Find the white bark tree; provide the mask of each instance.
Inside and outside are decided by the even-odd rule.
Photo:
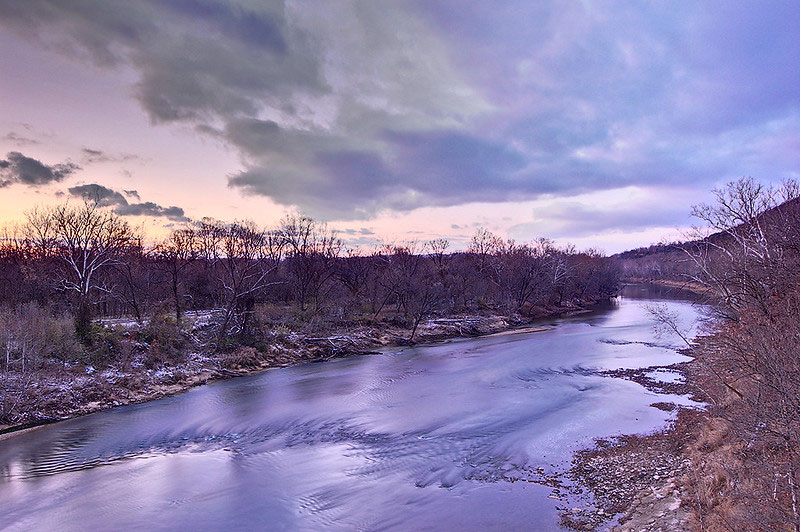
[[[98,282],[100,271],[119,263],[119,257],[136,238],[135,232],[124,219],[92,202],[86,202],[79,206],[67,204],[46,208],[38,208],[28,213],[25,228],[25,236],[30,246],[45,260],[52,260],[57,267],[57,285],[62,289],[75,294],[77,300],[76,331],[81,340],[87,341],[91,319],[91,298],[94,292],[109,290]]]

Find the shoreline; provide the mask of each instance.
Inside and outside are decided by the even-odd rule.
[[[632,286],[642,285],[647,286],[647,285],[663,289],[677,291],[679,296],[681,292],[706,298],[711,296],[709,289],[698,283],[687,281],[681,281],[665,279],[631,277],[621,280],[625,285]]]
[[[687,471],[680,450],[686,442],[693,423],[687,418],[698,419],[701,410],[658,401],[649,406],[676,413],[675,417],[664,429],[643,436],[621,435],[610,440],[599,440],[592,446],[575,452],[570,469],[557,476],[571,481],[593,495],[585,507],[560,509],[563,527],[575,530],[661,530],[663,525],[678,529],[689,525],[689,510],[682,507],[681,478]],[[398,328],[371,340],[380,344],[370,346],[348,344],[346,349],[334,349],[320,357],[319,344],[332,343],[355,331],[342,329],[336,334],[320,338],[307,338],[305,343],[296,344],[290,361],[260,360],[258,364],[231,368],[200,367],[177,382],[131,390],[127,397],[111,397],[78,405],[63,416],[15,425],[0,425],[0,443],[16,436],[32,432],[47,425],[118,407],[144,403],[181,394],[197,386],[238,377],[258,374],[272,369],[379,353],[386,349],[430,345],[457,339],[498,337],[547,331],[552,328],[541,322],[592,312],[599,302],[594,302],[525,319],[496,315],[467,315],[432,318],[422,327],[416,341],[409,344]],[[603,371],[604,376],[631,380],[656,393],[681,393],[696,398],[698,394],[691,381],[693,359],[673,365]],[[668,371],[682,374],[684,383],[658,381],[646,375],[654,371]],[[682,350],[691,357],[692,350]]]
[[[554,311],[528,318],[496,314],[480,315],[463,315],[429,319],[418,332],[414,342],[409,343],[403,334],[411,331],[401,328],[375,327],[386,334],[361,336],[355,340],[346,335],[353,330],[342,330],[337,334],[319,338],[301,338],[285,351],[290,352],[280,360],[270,358],[247,361],[237,367],[219,367],[219,360],[197,354],[193,355],[203,362],[174,383],[162,382],[144,386],[110,391],[95,400],[81,402],[54,415],[43,415],[18,424],[0,424],[0,442],[21,434],[27,433],[47,425],[118,407],[145,403],[181,394],[195,387],[214,382],[261,373],[269,370],[305,364],[380,353],[385,349],[428,345],[461,338],[493,337],[546,331],[551,328],[535,324],[544,320],[557,319],[591,312],[600,301],[584,303],[580,306],[562,307]],[[96,377],[81,375],[91,383],[97,384],[105,372],[98,372]],[[176,364],[168,368],[161,368],[161,372],[181,371],[185,364]],[[122,376],[131,378],[137,376],[137,371]],[[116,392],[128,392],[122,395]]]
[[[590,506],[562,512],[562,524],[569,529],[583,531],[606,530],[621,532],[691,530],[693,522],[692,509],[688,503],[685,479],[691,464],[684,451],[697,439],[697,429],[706,414],[706,408],[656,402],[649,406],[676,414],[663,429],[643,435],[621,435],[610,439],[598,440],[593,445],[575,453],[571,468],[565,475],[592,494]],[[692,401],[703,403],[703,394],[695,382],[694,373],[698,370],[694,349],[688,348],[679,351],[693,359],[669,365],[634,369],[605,371],[606,376],[634,381],[655,393],[687,395]],[[646,374],[655,371],[667,371],[681,375],[683,382],[667,382],[654,379]]]
[[[613,530],[618,531],[687,529],[692,512],[683,505],[682,480],[687,468],[681,449],[692,436],[692,425],[702,414],[702,410],[668,403],[655,402],[649,406],[676,413],[665,428],[643,436],[625,435],[598,441],[590,447],[577,451],[568,470],[541,482],[563,487],[562,480],[570,480],[592,496],[575,507],[559,507],[563,527],[574,530]],[[140,404],[181,394],[197,386],[242,376],[253,375],[278,368],[379,353],[386,349],[431,345],[457,339],[498,337],[539,332],[553,329],[542,322],[592,312],[599,301],[526,319],[496,315],[466,315],[431,318],[422,326],[416,341],[409,344],[401,333],[407,330],[395,329],[379,337],[370,337],[380,345],[369,346],[348,344],[346,349],[337,349],[333,342],[340,339],[365,338],[352,329],[342,328],[335,334],[319,338],[305,338],[306,342],[296,344],[291,361],[276,364],[274,360],[260,360],[257,366],[247,365],[236,368],[219,368],[203,367],[172,384],[161,384],[132,391],[127,397],[94,401],[80,405],[63,416],[14,426],[0,426],[0,443],[19,435],[30,433],[47,425],[122,406]],[[601,375],[635,381],[652,392],[690,395],[692,399],[701,399],[691,381],[693,359],[672,365],[602,371]],[[683,382],[660,381],[647,374],[655,371],[667,371],[681,374]],[[321,357],[315,352],[321,343],[334,349]],[[692,350],[688,349],[682,353],[692,356]]]

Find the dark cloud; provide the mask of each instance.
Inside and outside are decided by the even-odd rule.
[[[92,183],[68,188],[69,193],[73,196],[96,202],[100,205],[106,207],[112,207],[115,213],[124,216],[140,216],[163,217],[179,222],[189,221],[182,208],[175,206],[164,207],[152,202],[129,203],[123,194],[101,185]],[[137,191],[124,191],[126,195],[140,199]]]
[[[207,23],[216,28],[224,35],[235,39],[246,45],[252,45],[277,54],[286,54],[289,47],[285,33],[286,25],[279,13],[259,12],[242,9],[236,9],[232,6],[221,3],[205,0],[174,0],[165,5],[171,9],[185,16]]]
[[[32,186],[38,186],[61,181],[81,168],[77,164],[68,162],[52,165],[48,165],[36,159],[26,156],[19,152],[8,152],[5,160],[0,160],[0,188],[17,183]]]
[[[129,216],[141,216],[164,217],[177,221],[188,221],[183,209],[175,206],[163,207],[152,202],[139,203],[120,205],[113,210],[118,214]]]
[[[766,9],[747,3],[707,4],[614,3],[511,0],[501,3],[455,3],[449,0],[394,2],[345,2],[335,5],[213,0],[55,2],[51,0],[0,1],[0,23],[21,36],[104,67],[126,67],[136,73],[135,96],[153,122],[181,122],[232,147],[243,156],[244,169],[228,177],[230,187],[330,218],[368,217],[385,208],[407,210],[422,206],[529,199],[546,194],[565,196],[626,186],[694,186],[704,189],[721,180],[742,175],[777,177],[799,173],[796,150],[800,119],[800,4],[779,0]],[[86,147],[86,164],[120,157]],[[147,203],[129,204],[130,211],[163,212]],[[644,219],[628,211],[626,220],[642,225]]]
[[[383,205],[372,179],[379,175],[385,154],[373,155],[361,146],[373,143],[387,126],[427,126],[460,120],[485,107],[448,64],[446,52],[434,36],[426,34],[426,23],[400,5],[355,3],[338,8],[323,5],[310,9],[277,1],[251,4],[221,0],[181,0],[167,4],[142,0],[113,6],[99,0],[70,5],[43,0],[33,0],[24,4],[0,2],[0,17],[10,30],[64,52],[89,58],[101,66],[129,65],[139,74],[134,93],[154,122],[183,121],[208,134],[217,135],[248,156],[248,170],[231,180],[231,185],[256,194],[273,194],[278,201],[305,203],[319,212],[373,212]],[[392,183],[390,204],[398,209],[416,206],[405,184]],[[360,161],[374,165],[342,184],[335,179]],[[326,191],[340,191],[345,184],[372,197],[367,203],[359,196],[326,195]],[[266,108],[278,113],[274,121],[259,121],[255,118]],[[312,197],[302,186],[322,186],[320,196]],[[326,114],[337,117],[337,124],[327,124]],[[245,125],[262,130],[248,136]],[[393,109],[386,109],[380,102],[389,100]],[[90,157],[100,157],[101,153],[86,153]],[[393,171],[384,178],[397,178]]]
[[[320,75],[321,61],[313,39],[299,28],[290,26],[287,7],[280,1],[251,3],[203,0],[181,0],[166,2],[143,0],[112,4],[99,0],[68,4],[46,0],[29,0],[24,3],[0,2],[0,18],[5,20],[10,28],[64,52],[87,57],[100,66],[113,66],[129,62],[139,71],[140,79],[136,87],[136,96],[154,121],[196,120],[206,117],[241,113],[254,114],[266,99],[275,101],[290,94],[297,86],[309,91],[320,91],[326,89]]]
[[[502,190],[511,193],[525,186],[519,182],[518,174],[524,170],[527,163],[525,156],[507,143],[495,141],[475,135],[451,131],[437,131],[430,133],[387,133],[387,138],[393,145],[403,180],[410,188],[429,195],[428,201],[454,194],[463,199],[466,194],[491,200],[495,190]]]
[[[113,190],[98,184],[87,184],[68,188],[68,192],[73,196],[78,197],[95,202],[102,206],[121,205],[127,205],[127,201],[123,195]]]
[[[141,200],[139,193],[135,190],[123,190],[124,193],[127,197],[136,199],[137,200]]]
[[[800,52],[788,40],[799,37],[800,9],[782,2],[781,8],[754,16],[747,7],[723,8],[730,19],[721,21],[714,10],[695,8],[684,11],[652,6],[616,6],[613,14],[594,12],[584,7],[519,1],[501,8],[477,5],[455,10],[450,2],[423,3],[420,8],[438,24],[456,48],[453,57],[499,104],[493,120],[480,130],[463,124],[457,129],[428,128],[396,130],[390,126],[372,135],[382,141],[369,150],[338,146],[333,135],[291,134],[275,122],[242,124],[227,131],[228,138],[255,161],[241,176],[233,176],[228,183],[249,193],[267,195],[283,203],[298,204],[329,217],[368,216],[382,207],[408,209],[424,205],[450,205],[473,201],[504,201],[534,198],[543,193],[566,195],[630,185],[693,185],[705,188],[720,180],[748,174],[768,177],[797,174],[799,167],[791,152],[800,131]],[[298,156],[305,171],[299,180],[271,165],[266,153],[297,151],[298,145],[315,154],[310,161]],[[765,65],[764,50],[771,56],[775,68]],[[534,20],[541,31],[530,32]],[[687,15],[698,27],[686,25]],[[471,54],[459,54],[466,44]]]

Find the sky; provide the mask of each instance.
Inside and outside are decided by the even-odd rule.
[[[709,199],[709,189],[745,175],[767,183],[800,177],[800,5],[797,1],[727,2],[552,0],[469,1],[465,0],[125,0],[0,0],[0,223],[19,221],[32,207],[93,196],[156,239],[171,229],[201,218],[248,219],[269,227],[291,212],[309,215],[338,230],[348,245],[369,247],[380,241],[450,239],[454,249],[465,247],[478,226],[521,242],[543,237],[611,253],[678,237],[691,223],[690,206]]]

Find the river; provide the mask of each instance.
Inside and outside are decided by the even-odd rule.
[[[574,451],[591,445],[594,438],[653,431],[664,425],[672,414],[650,406],[653,402],[691,403],[685,396],[657,395],[631,381],[597,374],[601,370],[666,365],[687,359],[674,350],[681,346],[678,337],[656,333],[646,304],[667,304],[686,327],[694,327],[701,309],[687,301],[654,298],[650,293],[630,286],[621,298],[591,313],[544,322],[542,332],[464,339],[270,371],[202,386],[171,398],[114,409],[50,425],[0,442],[0,530],[444,530],[558,530],[558,501],[548,497],[553,488],[530,482],[511,482],[507,479],[567,470]]]

